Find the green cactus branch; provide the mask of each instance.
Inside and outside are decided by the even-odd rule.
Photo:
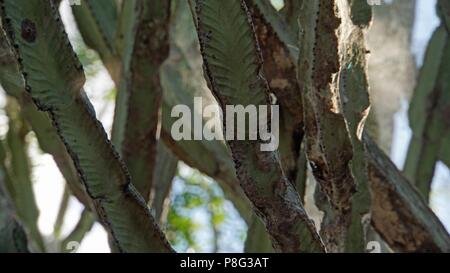
[[[136,37],[132,54],[129,72],[125,71],[127,80],[128,106],[125,135],[122,147],[122,154],[125,161],[133,178],[133,183],[147,202],[153,182],[153,171],[155,163],[157,142],[156,135],[160,105],[162,94],[159,69],[161,65],[169,55],[169,32],[170,0],[145,0],[138,1],[140,12],[136,26]]]
[[[237,0],[227,1],[205,0],[197,0],[196,5],[198,32],[206,74],[213,93],[217,98],[226,116],[226,104],[256,105],[268,105],[268,89],[267,82],[260,76],[262,63],[259,49],[245,2]],[[255,208],[265,224],[268,232],[271,236],[276,250],[284,252],[300,252],[304,251],[321,252],[325,250],[312,222],[308,219],[298,195],[292,185],[283,175],[280,164],[275,155],[270,152],[260,152],[259,141],[228,141],[236,167],[237,176],[245,193]],[[230,48],[239,48],[239,51],[230,51]]]
[[[115,47],[117,36],[119,22],[118,11],[115,1],[107,0],[81,0],[80,5],[72,5],[72,10],[80,31],[87,46],[96,50],[101,57],[105,66],[111,74],[114,81],[118,81],[121,69],[120,64],[120,56]]]
[[[3,26],[8,34],[15,49],[25,81],[26,89],[31,95],[38,108],[49,113],[58,132],[73,160],[86,189],[95,206],[98,216],[110,235],[117,250],[127,252],[168,252],[172,251],[151,215],[144,201],[131,183],[127,169],[109,142],[102,126],[95,117],[94,111],[83,90],[84,76],[81,66],[71,48],[59,17],[55,4],[51,1],[7,1],[1,1]],[[59,54],[52,54],[56,48]]]
[[[92,228],[95,222],[95,217],[92,213],[92,212],[87,209],[84,209],[81,214],[79,219],[76,225],[72,231],[62,240],[61,241],[59,247],[61,251],[61,252],[65,252],[69,251],[68,247],[70,242],[81,242],[85,236]]]
[[[187,105],[193,109],[193,95],[205,98],[204,89],[198,86],[196,82],[191,80],[193,78],[197,79],[201,76],[197,74],[201,69],[201,64],[189,64],[188,57],[180,48],[179,55],[177,53],[165,63],[162,68],[161,75],[162,86],[164,91],[164,96],[162,104],[161,137],[165,144],[177,157],[188,165],[217,180],[224,191],[226,198],[231,200],[245,220],[249,220],[250,206],[242,191],[237,180],[234,167],[230,153],[224,143],[216,140],[210,141],[202,140],[198,141],[188,140],[175,141],[172,137],[170,133],[171,128],[176,119],[170,116],[170,109],[177,104]],[[188,73],[182,73],[183,69],[189,67]],[[172,46],[172,51],[178,47]]]
[[[450,96],[448,93],[450,86],[450,68],[447,60],[450,58],[450,49],[449,30],[443,23],[435,32],[430,40],[415,92],[409,110],[409,116],[411,127],[413,131],[413,137],[409,149],[404,171],[406,176],[416,185],[425,199],[428,200],[437,161],[441,160],[450,166],[450,157],[447,149],[444,148],[450,146],[450,126],[447,121],[450,107]],[[445,16],[441,16],[444,21]]]
[[[129,1],[123,1],[121,4],[120,13],[118,19],[117,31],[116,35],[115,42],[112,46],[114,46],[120,57],[122,69],[121,74],[116,76],[122,77],[125,76],[126,71],[128,71],[130,67],[132,55],[136,38],[136,26],[138,22],[139,18],[139,10],[141,10],[140,5],[145,2],[141,0],[131,0]],[[95,50],[100,50],[97,48],[92,48]]]
[[[189,37],[184,37],[185,33],[195,33],[195,29],[192,25],[191,15],[188,11],[187,2],[181,1],[172,3],[175,7],[176,15],[172,16],[172,29],[170,35],[172,42],[172,52],[180,51],[180,57],[171,58],[161,68],[161,82],[163,89],[161,136],[165,144],[176,156],[184,161],[189,165],[218,180],[228,199],[232,200],[244,219],[249,219],[249,209],[248,200],[242,198],[243,194],[238,185],[234,172],[234,168],[228,151],[223,143],[216,141],[174,141],[170,134],[170,129],[174,121],[170,116],[170,109],[175,105],[179,104],[192,105],[192,98],[194,94],[205,97],[204,93],[199,94],[194,93],[204,89],[190,79],[194,77],[199,78],[198,74],[201,64],[192,61],[198,43],[195,36]],[[135,0],[122,1],[122,11],[119,21],[118,38],[116,42],[117,50],[122,55],[123,71],[129,70],[130,59],[134,41],[134,32],[133,28],[136,18]],[[120,153],[125,133],[128,100],[125,79],[115,81],[120,81],[118,96],[116,100],[116,104],[112,134],[112,141]],[[185,72],[181,73],[181,68],[188,68],[189,75]],[[181,81],[173,79],[186,79]]]
[[[423,200],[416,204],[409,204],[407,199],[403,197],[411,193],[415,193],[415,189],[408,184],[404,184],[404,192],[397,192],[396,181],[388,176],[383,176],[385,187],[375,187],[375,177],[369,177],[371,189],[374,195],[378,198],[380,198],[388,194],[394,195],[393,200],[397,197],[401,200],[401,205],[391,207],[392,211],[391,213],[395,215],[402,214],[406,211],[410,217],[408,220],[411,225],[414,225],[418,223],[423,223],[423,219],[435,219],[434,215],[431,211],[427,210],[422,211],[422,213],[417,215],[412,211],[417,211],[419,207],[423,207]],[[386,221],[386,215],[382,214],[383,208],[382,203],[376,203],[372,205],[377,212],[372,219],[372,226],[384,227],[379,229],[378,230],[384,239],[389,242],[397,242],[398,240],[395,234],[408,232],[406,226],[401,223],[399,218],[396,223]],[[435,245],[438,239],[434,231],[425,229],[420,232],[426,233],[429,240],[430,245]],[[369,162],[372,169],[374,161],[373,154],[367,153],[366,154],[370,160]],[[375,156],[382,157],[389,163],[390,159],[383,155],[380,150],[376,150],[380,153]],[[400,251],[406,251],[406,248],[401,248],[402,244],[397,244],[396,249]],[[201,168],[205,164],[197,163],[191,165],[196,168]],[[442,231],[443,227],[439,221],[437,229]],[[394,167],[393,167],[392,172],[400,175],[398,170]],[[214,162],[213,157],[209,156],[208,162]],[[396,229],[395,233],[387,232],[392,228]],[[424,251],[419,246],[415,251]],[[389,166],[393,166],[391,162]],[[209,176],[215,177],[213,174]],[[226,159],[227,162],[230,159]]]
[[[156,130],[158,123],[158,116],[161,93],[159,81],[159,68],[168,54],[168,22],[170,11],[170,1],[160,1],[156,3],[148,1],[123,1],[122,5],[117,34],[114,45],[121,58],[122,73],[118,81],[119,92],[116,102],[116,109],[113,130],[113,141],[121,152],[133,178],[133,183],[147,202],[152,185],[156,146]],[[147,46],[152,46],[153,50],[147,50]],[[160,50],[164,50],[167,53],[161,54]],[[150,85],[148,85],[148,79],[152,79]],[[102,57],[104,63],[109,61]],[[157,8],[151,6],[158,3]],[[97,50],[101,48],[93,47]]]
[[[114,81],[118,90],[115,103],[114,119],[112,129],[112,141],[113,143],[120,153],[122,153],[122,145],[125,138],[125,134],[128,110],[128,99],[127,84],[128,80],[127,77],[130,72],[130,68],[132,53],[134,48],[136,29],[135,27],[138,21],[138,0],[131,0],[121,2],[121,12],[119,18],[117,36],[115,42],[116,51],[120,54],[120,73],[116,75],[110,74],[111,77],[115,77]],[[107,62],[107,59],[102,59],[103,63]]]
[[[51,123],[51,121],[47,114],[39,111],[29,95],[25,90],[23,79],[18,66],[17,61],[11,50],[3,29],[0,29],[0,61],[2,65],[2,70],[0,70],[0,82],[7,94],[15,98],[20,105],[21,111],[23,116],[30,125],[35,133],[41,149],[46,153],[52,155],[58,167],[69,186],[71,191],[77,198],[80,202],[89,207],[89,202],[80,181],[74,165],[62,142],[59,138]]]
[[[11,189],[10,193],[14,198],[14,204],[18,215],[36,246],[39,251],[45,252],[45,245],[41,234],[37,225],[39,214],[39,210],[37,206],[32,185],[31,174],[30,160],[27,152],[28,146],[25,138],[29,131],[29,129],[19,111],[17,103],[11,100],[7,106],[7,113],[9,117],[9,128],[6,139],[9,168],[10,182]]]

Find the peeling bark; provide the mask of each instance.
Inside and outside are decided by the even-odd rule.
[[[369,180],[373,194],[372,217],[372,225],[390,247],[396,251],[403,252],[450,252],[450,237],[445,228],[420,195],[420,194],[401,173],[389,159],[366,134],[363,136],[369,162]]]

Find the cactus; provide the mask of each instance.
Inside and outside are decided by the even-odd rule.
[[[112,136],[110,141],[83,89],[86,76],[66,34],[57,9],[61,1],[1,0],[0,57],[0,83],[8,96],[9,130],[0,147],[0,252],[52,251],[51,247],[41,237],[37,224],[38,212],[31,185],[31,166],[28,161],[26,136],[33,130],[43,152],[52,155],[67,183],[54,229],[58,251],[66,252],[72,241],[80,242],[97,220],[108,233],[113,252],[174,252],[158,223],[164,223],[173,179],[176,175],[178,162],[183,162],[216,180],[249,227],[245,252],[365,252],[368,245],[367,229],[372,228],[394,252],[450,252],[450,237],[423,197],[428,195],[435,164],[439,159],[449,166],[450,140],[447,121],[448,60],[449,1],[440,0],[437,5],[442,24],[433,35],[410,109],[410,117],[414,135],[405,170],[406,178],[372,140],[364,126],[370,107],[370,88],[366,70],[368,54],[364,38],[372,19],[371,7],[364,0],[286,0],[284,8],[277,12],[268,0],[197,0],[181,1],[159,0],[81,0],[81,5],[72,5],[72,12],[85,43],[99,55],[117,89]],[[194,107],[194,97],[200,97],[209,105],[219,105],[227,113],[226,105],[277,105],[280,109],[280,147],[276,152],[261,151],[261,140],[175,140],[170,130],[177,120],[171,116],[171,108],[180,104]],[[319,185],[313,200],[324,214],[318,231],[305,208],[307,179],[315,179]],[[61,234],[69,199],[73,194],[84,206],[79,221],[67,236]],[[202,117],[204,122],[218,122],[215,118]],[[219,225],[213,224],[213,231],[217,236]],[[307,176],[309,164],[314,176]],[[176,226],[170,225],[169,237]],[[210,215],[215,213],[212,208],[207,208]]]
[[[448,121],[448,112],[450,108],[450,98],[448,94],[449,85],[450,69],[446,61],[450,56],[449,32],[448,23],[448,12],[450,9],[446,1],[439,1],[437,7],[443,23],[434,33],[429,43],[424,62],[413,98],[410,105],[409,114],[411,126],[413,133],[413,138],[410,145],[404,171],[406,176],[414,183],[416,184],[423,197],[428,200],[431,188],[432,179],[434,175],[436,163],[440,160],[450,166],[449,148],[450,128]]]
[[[258,44],[253,33],[253,27],[244,1],[206,1],[198,0],[196,4],[198,34],[205,66],[205,71],[212,91],[226,114],[225,104],[260,105],[266,105],[268,101],[268,85],[264,78],[259,75],[262,64]],[[279,162],[273,154],[259,151],[259,142],[249,142],[229,141],[236,168],[237,176],[246,194],[260,214],[272,239],[276,250],[287,252],[309,251],[318,252],[325,251],[322,243],[307,215],[294,188],[284,176]],[[240,48],[238,52],[231,52],[226,48]],[[231,33],[230,29],[237,29],[239,33]],[[235,35],[241,39],[233,39]],[[225,12],[216,12],[220,10]]]
[[[129,71],[126,76],[128,97],[126,128],[122,148],[122,154],[133,178],[134,184],[147,202],[149,196],[153,178],[153,167],[155,162],[156,142],[156,131],[158,123],[159,108],[162,95],[159,70],[161,65],[167,57],[169,52],[168,27],[170,11],[170,1],[166,0],[156,1],[142,1],[137,22],[135,26],[136,36],[131,54]]]
[[[28,147],[26,143],[25,138],[29,130],[23,118],[20,114],[16,101],[8,101],[7,111],[9,118],[9,129],[6,138],[7,153],[9,158],[9,187],[8,191],[13,198],[14,204],[18,215],[23,222],[25,229],[27,229],[37,248],[40,252],[45,252],[45,245],[37,225],[39,214],[32,186],[30,166],[30,161],[28,157]]]
[[[243,218],[248,221],[251,215],[249,204],[238,184],[234,167],[229,150],[224,143],[218,140],[207,141],[203,140],[198,141],[186,140],[175,141],[171,135],[171,128],[176,119],[170,116],[171,110],[174,106],[180,104],[187,105],[192,109],[194,105],[193,96],[201,97],[207,103],[214,103],[215,99],[210,93],[203,78],[201,58],[198,53],[199,44],[195,32],[195,26],[187,2],[182,1],[177,3],[172,20],[172,27],[170,35],[172,39],[171,45],[172,55],[161,68],[161,83],[163,90],[161,129],[161,138],[167,147],[181,160],[190,166],[217,180],[224,191],[226,197],[232,201]]]
[[[26,93],[21,76],[18,65],[6,37],[5,33],[2,28],[0,32],[0,43],[2,55],[1,56],[2,69],[0,72],[0,77],[1,83],[8,95],[15,98],[20,105],[22,114],[32,128],[36,135],[41,149],[45,152],[52,155],[58,167],[63,175],[71,190],[72,194],[74,194],[80,202],[89,207],[89,203],[85,196],[85,192],[81,185],[73,163],[62,142],[53,129],[50,118],[45,113],[39,112],[28,93]]]
[[[365,50],[362,30],[354,22],[367,25],[370,19],[362,18],[360,12],[364,7],[342,1],[328,3],[313,1],[303,4],[300,15],[300,44],[299,77],[304,94],[303,101],[306,137],[306,152],[316,179],[328,197],[335,212],[324,216],[335,218],[323,227],[322,235],[334,251],[345,249],[352,252],[364,250],[364,233],[361,221],[363,216],[370,211],[370,196],[367,184],[367,174],[364,153],[361,138],[365,119],[369,109],[368,88],[365,73]],[[341,13],[340,19],[336,13],[336,8]],[[340,239],[347,236],[350,240]],[[340,37],[336,35],[338,28]],[[355,190],[357,195],[352,196]],[[336,72],[339,76],[334,78]]]
[[[287,45],[295,42],[290,40],[292,36],[288,34],[290,29],[286,26],[282,20],[278,19],[275,9],[273,8],[264,1],[245,1],[248,7],[253,20],[256,35],[259,42],[264,63],[264,74],[271,90],[277,98],[281,111],[281,126],[284,127],[281,131],[280,157],[284,171],[290,181],[295,181],[297,176],[297,161],[300,151],[300,146],[302,142],[303,128],[302,97],[297,78],[295,59],[296,52]]]
[[[438,0],[437,5],[437,11],[446,28],[449,33],[450,30],[450,4],[448,1],[442,0]]]
[[[350,252],[361,251],[365,250],[366,240],[366,227],[370,221],[371,197],[370,191],[368,183],[367,164],[364,147],[362,140],[362,134],[364,130],[365,122],[369,113],[370,107],[369,88],[367,76],[367,65],[366,58],[367,52],[364,37],[364,29],[369,26],[371,19],[371,7],[366,3],[359,1],[341,1],[343,13],[348,12],[349,16],[343,16],[342,28],[343,27],[340,39],[341,65],[338,83],[339,94],[342,111],[346,121],[347,130],[351,140],[353,153],[352,159],[350,163],[351,172],[355,182],[355,192],[351,198],[352,204],[351,218],[345,245],[345,249]]]
[[[63,29],[54,3],[45,1],[3,1],[2,6],[2,19],[10,39],[15,48],[25,80],[26,89],[31,95],[39,109],[48,112],[73,160],[89,196],[92,200],[97,211],[97,215],[104,224],[114,242],[114,246],[120,251],[172,251],[159,230],[143,200],[131,183],[128,172],[123,162],[110,144],[102,127],[96,119],[94,111],[83,90],[84,76],[81,65],[74,56]],[[43,62],[37,57],[50,52],[54,48],[59,48],[60,55],[54,55]],[[142,233],[137,241],[129,237],[129,233]],[[45,75],[41,75],[45,71],[58,80],[53,81]]]
[[[62,252],[64,252],[68,251],[67,246],[68,246],[70,242],[81,242],[86,233],[91,230],[92,227],[95,222],[95,218],[93,214],[87,209],[86,210],[85,208],[81,214],[80,218],[74,229],[62,240],[61,239],[60,245],[59,247]]]
[[[117,81],[121,70],[119,53],[115,46],[117,40],[118,40],[116,32],[119,18],[117,13],[118,9],[115,1],[105,0],[96,1],[82,0],[79,5],[72,5],[72,8],[74,16],[77,20],[79,29],[83,36],[85,42],[90,48],[95,48],[100,55],[106,67],[113,77],[113,79]]]

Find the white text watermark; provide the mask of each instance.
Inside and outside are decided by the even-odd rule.
[[[209,105],[203,108],[203,99],[195,96],[193,112],[187,105],[177,105],[172,108],[171,117],[178,118],[173,124],[171,130],[172,137],[175,141],[186,140],[222,140],[231,141],[235,140],[242,141],[246,140],[255,141],[257,140],[261,142],[260,147],[260,151],[274,151],[278,149],[279,141],[279,105],[225,105],[225,118],[222,109],[215,105]],[[221,124],[225,124],[223,133]],[[220,123],[216,122],[218,117]],[[205,124],[202,123],[207,120]]]

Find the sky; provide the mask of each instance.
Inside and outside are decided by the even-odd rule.
[[[58,210],[64,186],[64,181],[51,156],[41,153],[34,138],[30,138],[31,144],[30,151],[32,155],[34,189],[38,206],[40,210],[39,227],[42,233],[50,238],[53,231],[53,226]],[[439,23],[435,10],[435,0],[418,0],[412,45],[412,51],[415,55],[417,64],[421,66],[426,46],[433,31]],[[85,87],[86,91],[96,110],[99,118],[105,126],[106,131],[110,132],[113,114],[113,103],[105,103],[104,97],[114,86],[106,70],[102,67],[99,73],[94,77],[89,78]],[[450,208],[450,170],[443,164],[439,162],[433,184],[430,205],[450,231],[450,216],[448,212]],[[395,116],[394,138],[392,148],[391,157],[398,167],[402,169],[411,135],[411,131],[408,124],[407,110],[408,104],[404,101],[401,109]],[[93,228],[87,235],[76,252],[109,252],[106,232],[98,223]],[[71,198],[62,233],[67,234],[77,222],[83,207],[75,198]],[[69,38],[73,39],[77,38],[76,29],[68,2],[64,0],[61,7],[62,19],[66,26]],[[0,113],[0,134],[5,135],[7,128],[7,119],[4,113]],[[0,96],[0,107],[6,103],[3,92]],[[242,249],[242,245],[237,245],[233,249]],[[283,0],[274,0],[279,2]]]

